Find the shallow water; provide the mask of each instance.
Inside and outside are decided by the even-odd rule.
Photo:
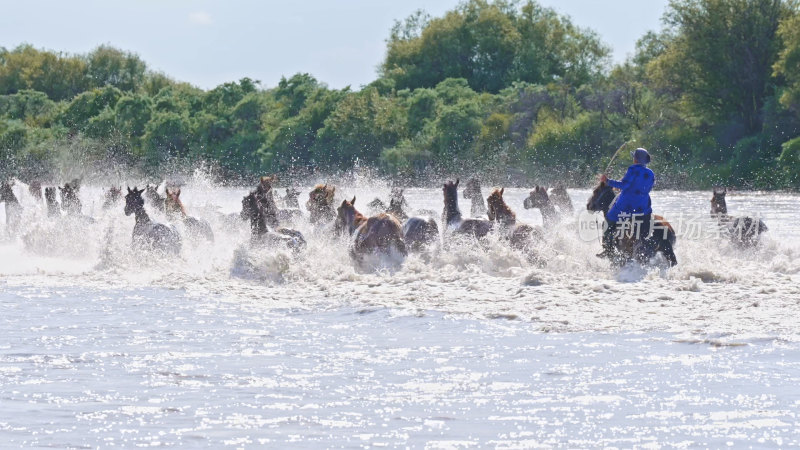
[[[653,207],[679,227],[676,269],[613,269],[593,255],[600,249],[596,239],[579,239],[577,214],[547,234],[547,242],[535,250],[547,263],[541,268],[497,241],[488,249],[459,244],[446,251],[408,258],[399,270],[356,270],[347,255],[346,244],[299,223],[310,247],[298,256],[282,250],[252,251],[246,245],[249,229],[224,224],[219,213],[236,213],[245,189],[216,188],[199,177],[181,190],[189,213],[209,220],[217,236],[213,246],[186,240],[180,259],[144,256],[129,249],[133,218],[122,215],[122,208],[101,212],[102,189],[86,185],[81,192],[85,212],[98,219],[95,224],[49,223],[31,197],[18,191],[36,239],[32,248],[17,238],[0,243],[0,331],[8,338],[0,346],[0,439],[12,446],[96,447],[150,445],[359,447],[380,445],[421,447],[642,446],[651,445],[719,447],[725,445],[790,446],[799,444],[800,310],[800,198],[795,194],[765,193],[728,194],[729,211],[759,215],[770,228],[758,250],[740,251],[713,235],[690,236],[689,228],[711,229],[708,192],[654,192]],[[339,186],[339,196],[357,196],[357,206],[388,195],[388,186],[361,180],[355,188]],[[411,207],[441,211],[441,189],[407,189]],[[522,209],[523,190],[506,189],[505,198],[524,223],[541,224],[539,212]],[[569,191],[577,211],[583,208],[589,191]]]

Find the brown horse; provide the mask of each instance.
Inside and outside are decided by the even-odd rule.
[[[741,248],[750,248],[755,246],[759,243],[761,234],[769,230],[764,222],[758,218],[747,216],[741,216],[735,217],[728,214],[726,200],[727,188],[720,191],[714,188],[711,201],[711,214],[725,234],[727,234],[731,243]]]
[[[317,184],[309,194],[309,199],[306,204],[306,208],[310,213],[310,222],[315,225],[328,223],[336,219],[337,215],[333,205],[335,191],[335,187],[330,187],[326,184]]]
[[[12,187],[14,183],[13,181],[7,181],[0,184],[0,202],[5,202],[6,224],[6,228],[7,234],[11,237],[16,236],[21,229],[22,215],[23,209],[13,191]]]
[[[472,218],[478,218],[486,215],[487,209],[483,199],[480,182],[477,178],[471,178],[467,183],[463,193],[464,198],[471,200],[471,209],[470,213]]]
[[[620,257],[613,262],[622,265],[634,259],[645,265],[658,252],[662,253],[672,267],[678,264],[673,248],[676,241],[676,235],[671,225],[662,216],[652,215],[651,223],[652,236],[638,239],[630,233],[623,233],[615,238],[615,245]],[[602,211],[604,220],[616,196],[612,187],[602,181],[594,190],[587,203],[587,210],[595,212]]]
[[[173,254],[179,254],[181,249],[181,238],[177,231],[172,227],[151,221],[147,213],[144,208],[144,200],[142,196],[144,189],[140,190],[135,187],[132,189],[128,187],[128,192],[125,198],[125,206],[124,211],[126,216],[135,215],[136,222],[132,234],[132,246],[139,249],[152,250]]]
[[[56,187],[46,187],[44,190],[44,195],[48,213],[48,217],[61,217],[61,207],[58,202],[56,196]]]
[[[445,229],[454,231],[453,233],[471,235],[477,238],[484,238],[493,228],[494,222],[488,220],[478,219],[463,219],[458,204],[458,191],[459,179],[454,182],[449,181],[443,184],[444,206],[442,217]]]
[[[383,213],[367,218],[355,209],[354,204],[356,199],[354,196],[351,201],[344,200],[337,210],[337,216],[334,227],[334,231],[338,235],[347,234],[354,237],[349,252],[353,259],[358,260],[369,254],[380,254],[389,255],[393,250],[404,257],[408,255],[400,223],[396,218],[388,214]]]
[[[561,220],[561,215],[556,209],[549,196],[546,188],[536,185],[534,190],[530,191],[529,196],[525,199],[523,204],[526,209],[540,209],[543,221],[543,226],[548,229],[553,227]]]
[[[525,249],[534,241],[540,240],[542,236],[542,231],[526,224],[517,224],[516,215],[506,203],[503,198],[504,188],[500,189],[494,189],[487,199],[488,211],[489,220],[497,222],[508,238],[512,247],[520,250]]]
[[[111,186],[104,194],[104,201],[102,207],[103,210],[113,209],[119,203],[122,198],[122,194],[121,187]]]
[[[185,208],[180,198],[181,188],[172,188],[166,187],[166,196],[164,205],[167,218],[171,221],[178,221],[183,223],[188,233],[192,235],[202,237],[211,242],[215,241],[213,231],[209,223],[204,220],[187,215]]]

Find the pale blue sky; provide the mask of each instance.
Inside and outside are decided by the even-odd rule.
[[[0,46],[12,48],[26,41],[37,47],[73,53],[84,53],[104,43],[137,53],[155,70],[159,70],[178,80],[187,81],[204,88],[245,77],[261,80],[264,87],[275,86],[282,76],[306,71],[335,89],[350,85],[357,88],[375,79],[376,69],[384,55],[386,38],[395,19],[402,19],[420,8],[437,17],[458,4],[458,0],[315,0],[275,1],[241,0],[219,1],[197,0],[133,0],[124,2],[111,0],[0,0]],[[660,19],[668,0],[540,0],[541,4],[555,8],[559,13],[569,15],[577,25],[593,29],[614,49],[614,61],[621,61],[633,51],[636,40],[647,31],[661,28]]]

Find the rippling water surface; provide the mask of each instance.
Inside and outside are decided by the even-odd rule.
[[[729,210],[757,214],[771,227],[758,250],[742,251],[711,235],[685,236],[677,243],[678,268],[614,270],[596,257],[598,241],[578,239],[577,217],[567,217],[536,251],[547,263],[539,267],[494,239],[488,249],[465,244],[409,258],[399,270],[358,270],[349,260],[345,244],[300,223],[310,247],[298,256],[281,250],[253,251],[247,245],[248,228],[225,224],[222,214],[237,212],[244,189],[217,188],[198,178],[182,189],[189,213],[210,221],[217,237],[214,244],[186,241],[180,259],[166,259],[134,253],[129,246],[133,220],[119,208],[103,213],[101,188],[86,186],[81,193],[85,212],[98,220],[93,224],[48,221],[34,200],[19,190],[32,240],[6,239],[0,245],[0,400],[0,440],[11,446],[88,447],[126,446],[265,446],[352,447],[381,445],[423,447],[641,446],[718,447],[727,445],[792,446],[800,444],[800,324],[800,225],[800,197],[793,194],[728,194]],[[687,227],[710,227],[708,193],[658,191],[652,196],[656,211]],[[366,182],[337,188],[342,197],[356,195],[360,206],[377,196],[388,197],[388,186]],[[413,208],[441,211],[441,189],[408,189],[405,195]],[[521,208],[525,192],[507,188],[505,198],[523,222],[541,224],[539,213]],[[584,206],[589,191],[569,191],[578,210]]]

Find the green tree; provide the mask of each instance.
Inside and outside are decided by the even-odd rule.
[[[90,52],[87,56],[87,74],[93,86],[97,87],[112,86],[124,91],[133,91],[137,89],[143,84],[147,68],[145,63],[135,54],[122,51],[112,47],[103,45]]]
[[[780,47],[776,34],[780,20],[792,12],[793,6],[788,2],[780,0],[672,0],[664,18],[671,36],[663,52],[649,64],[648,72],[660,89],[675,92],[691,114],[706,122],[736,121],[742,128],[741,136],[760,131],[762,123],[761,110],[770,91],[770,76]]]

